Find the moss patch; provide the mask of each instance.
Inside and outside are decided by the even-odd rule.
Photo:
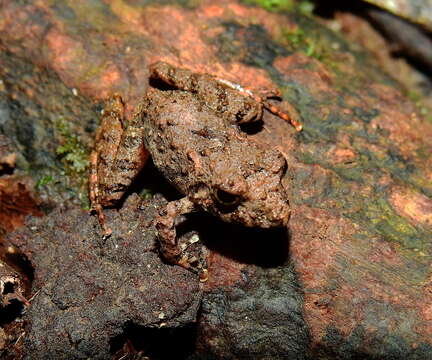
[[[88,168],[89,164],[89,151],[84,146],[77,135],[72,132],[68,123],[63,119],[59,119],[55,124],[59,133],[63,139],[62,145],[58,146],[56,150],[56,153],[64,164],[70,175],[80,175],[84,173]]]

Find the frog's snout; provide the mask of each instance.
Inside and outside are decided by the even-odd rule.
[[[287,199],[274,193],[274,196],[270,196],[264,202],[260,200],[250,200],[243,203],[230,215],[232,220],[243,225],[248,227],[267,228],[283,227],[287,225],[290,217],[290,208]]]
[[[289,220],[291,211],[288,202],[283,199],[280,199],[280,202],[276,204],[270,204],[271,206],[268,211],[267,219],[270,227],[282,227],[287,225]]]
[[[280,185],[276,190],[267,194],[267,196],[261,205],[263,210],[262,216],[258,217],[261,222],[260,227],[266,228],[279,227],[283,227],[287,225],[289,220],[291,211],[288,199],[286,193]]]

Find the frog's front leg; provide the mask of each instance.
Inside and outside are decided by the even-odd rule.
[[[192,212],[197,207],[189,198],[185,197],[179,200],[169,202],[156,219],[155,221],[155,225],[158,231],[160,244],[160,251],[163,257],[170,263],[179,265],[186,268],[190,268],[190,265],[186,257],[182,257],[182,251],[179,246],[176,233],[176,220],[182,215]]]
[[[143,129],[139,126],[139,122],[132,121],[126,128],[124,113],[124,105],[120,95],[114,95],[106,104],[103,118],[96,134],[95,148],[91,154],[90,161],[90,165],[89,194],[92,210],[96,212],[98,216],[99,222],[103,230],[104,236],[109,236],[112,231],[105,223],[105,218],[103,212],[103,207],[114,206],[121,198],[124,193],[143,167],[148,157],[148,153],[145,149],[143,142]]]

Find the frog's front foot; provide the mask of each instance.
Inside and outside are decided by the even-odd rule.
[[[158,235],[160,244],[160,251],[163,258],[170,263],[178,265],[191,270],[191,265],[189,259],[183,252],[179,245],[176,232],[176,221],[181,215],[189,213],[195,209],[195,205],[186,197],[179,200],[173,201],[168,203],[165,208],[161,211],[159,216],[155,220],[155,225],[158,231]]]

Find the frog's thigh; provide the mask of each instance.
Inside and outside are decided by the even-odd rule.
[[[101,123],[97,130],[95,140],[95,148],[92,152],[90,158],[90,168],[89,191],[90,199],[93,209],[104,204],[104,196],[103,186],[99,186],[104,183],[113,165],[118,148],[120,144],[123,132],[124,112],[124,105],[120,96],[116,95],[106,101],[104,114],[101,120]]]

